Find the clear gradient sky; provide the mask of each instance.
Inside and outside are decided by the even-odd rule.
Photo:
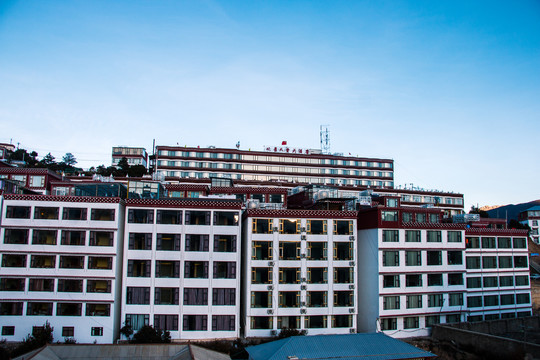
[[[279,144],[284,140],[294,147],[319,148],[319,125],[330,124],[332,151],[361,156],[395,159],[395,186],[413,183],[419,187],[464,193],[466,210],[473,204],[486,205],[516,203],[540,199],[540,8],[539,0],[501,1],[177,1],[112,1],[0,0],[0,142],[13,142],[42,156],[50,152],[59,159],[67,152],[73,152],[82,167],[109,165],[112,145],[143,146],[150,150],[154,138],[159,145],[215,146],[232,148],[240,140],[242,149],[262,150],[263,146]]]

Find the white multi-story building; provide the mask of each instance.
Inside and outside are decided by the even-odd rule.
[[[539,224],[540,220],[540,206],[534,206],[520,213],[518,217],[519,221],[524,225],[528,225],[530,228],[530,237],[536,244],[540,244],[540,234],[539,232],[540,228]]]
[[[169,331],[173,340],[184,339],[212,339],[235,338],[239,337],[240,261],[240,216],[241,202],[236,200],[180,199],[153,200],[145,199],[127,199],[126,204],[126,213],[123,274],[124,293],[122,297],[122,321],[136,332],[144,325],[151,325],[156,328]]]
[[[381,331],[393,337],[407,337],[427,335],[431,325],[443,322],[458,322],[464,320],[465,273],[464,252],[464,224],[441,223],[441,210],[401,206],[398,197],[385,197],[377,208],[371,208],[360,212],[358,239],[359,246],[358,265],[358,281],[360,309],[358,331]]]
[[[466,264],[467,308],[468,312],[467,321],[478,321],[530,316],[532,308],[531,301],[531,292],[529,278],[528,250],[527,245],[527,230],[487,228],[477,228],[471,227],[466,229]]]
[[[112,166],[118,166],[118,165],[122,158],[126,158],[127,161],[130,166],[141,165],[147,168],[148,162],[148,154],[145,148],[135,147],[118,146],[112,148]]]
[[[5,194],[1,210],[0,251],[1,256],[0,273],[0,309],[2,338],[11,341],[20,341],[33,332],[33,328],[43,326],[47,320],[54,329],[54,339],[72,338],[81,343],[113,343],[118,336],[120,307],[118,302],[121,292],[121,273],[123,238],[123,200],[116,198],[86,197],[63,197],[43,195],[21,195]]]
[[[355,234],[357,213],[353,211],[315,210],[274,210],[248,209],[244,215],[242,304],[243,336],[248,337],[265,337],[274,335],[284,328],[292,328],[307,331],[309,335],[324,334],[342,334],[356,331],[356,317],[358,306],[355,286],[356,252],[356,243]]]

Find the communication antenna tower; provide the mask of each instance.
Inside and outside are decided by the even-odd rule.
[[[320,128],[320,140],[321,150],[323,154],[330,154],[330,139],[329,126],[331,125],[321,125]]]

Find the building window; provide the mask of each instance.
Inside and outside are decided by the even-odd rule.
[[[54,279],[36,278],[33,278],[29,279],[29,291],[41,291],[50,292],[54,291]]]
[[[278,329],[285,329],[283,328],[290,329],[296,329],[300,328],[300,316],[279,316],[277,321],[277,325]]]
[[[208,305],[208,288],[184,288],[184,296],[183,305]]]
[[[308,242],[307,247],[307,254],[308,260],[326,260],[327,258],[327,243],[325,242]]]
[[[339,268],[334,268],[334,283],[352,283],[354,278],[354,268],[348,267],[337,267]]]
[[[272,258],[272,242],[268,241],[253,241],[252,250],[252,260],[271,260]]]
[[[128,212],[128,223],[149,224],[153,224],[154,222],[154,210],[142,209],[129,209]]]
[[[252,233],[255,234],[268,234],[272,233],[272,219],[253,219],[252,224]]]
[[[519,293],[517,294],[516,295],[516,304],[529,304],[530,302],[530,294],[528,293]]]
[[[481,242],[482,240],[482,248],[487,249],[492,249],[496,248],[496,242],[494,237],[482,237]]]
[[[442,252],[440,251],[427,251],[427,265],[442,265]]]
[[[127,287],[126,292],[126,304],[133,304],[150,305],[150,287]]]
[[[57,220],[59,217],[59,208],[57,207],[36,207],[34,211],[34,219],[38,219]]]
[[[511,248],[511,239],[506,237],[501,237],[499,238],[498,239],[498,248],[505,249]]]
[[[307,308],[308,307],[327,307],[327,292],[325,291],[308,291],[306,297]],[[300,298],[300,292],[297,292],[298,296],[297,298],[298,302]],[[284,293],[286,292],[281,292]]]
[[[462,242],[462,232],[458,231],[448,231],[447,236],[447,241],[450,242],[455,242],[459,243]]]
[[[408,242],[421,242],[421,231],[419,230],[406,230],[405,233],[405,241]]]
[[[145,314],[126,314],[125,325],[131,327],[134,332],[135,330],[135,332],[139,330],[144,326],[148,326],[149,324],[149,315]]]
[[[526,249],[527,247],[526,238],[514,238],[513,241],[513,245],[515,249]]]
[[[383,310],[391,310],[400,309],[400,297],[398,296],[384,296],[383,299]]]
[[[383,266],[399,266],[399,251],[383,251]]]
[[[447,254],[448,265],[461,265],[463,264],[462,257],[462,252],[460,251],[448,251]]]
[[[156,250],[161,251],[180,251],[181,234],[157,234]]]
[[[354,253],[354,247],[352,242],[334,242],[334,260],[353,260],[354,258],[353,251]],[[297,250],[300,251],[300,249]]]
[[[251,329],[272,329],[273,325],[273,317],[263,316],[252,316],[251,319]]]
[[[443,305],[443,294],[428,294],[428,307],[442,307]]]
[[[404,329],[410,329],[419,328],[419,317],[417,316],[413,317],[404,317],[403,322],[404,320]]]
[[[442,238],[441,231],[427,231],[427,242],[442,242]],[[461,234],[460,232],[459,234]],[[450,237],[449,238],[450,240]]]
[[[253,268],[252,269],[252,284],[267,284],[272,283],[272,268],[264,267],[255,267]]]
[[[512,263],[512,257],[510,256],[499,256],[498,260],[499,262],[499,268],[512,268],[513,264]]]
[[[25,289],[25,279],[23,278],[0,278],[0,291],[24,291]]]
[[[61,244],[63,245],[74,246],[84,246],[85,244],[85,239],[86,233],[85,231],[67,230],[62,230],[61,235]]]
[[[213,315],[212,318],[212,331],[234,331],[235,329],[235,315]]]
[[[85,208],[63,208],[63,214],[62,219],[65,220],[87,220],[87,209]]]
[[[334,235],[353,235],[354,233],[353,225],[353,221],[351,220],[334,220]]]
[[[200,211],[186,210],[185,213],[185,224],[188,225],[211,225],[210,220],[210,211]]]
[[[182,222],[182,211],[180,210],[157,210],[157,224],[167,224],[180,225]]]
[[[397,328],[397,318],[385,318],[381,319],[381,330],[383,331],[392,330],[396,330]]]
[[[409,274],[407,275],[406,276],[406,287],[421,287],[422,285],[422,275],[420,274]]]
[[[327,234],[327,220],[307,220],[307,233],[312,235]]]
[[[93,280],[89,279],[88,281],[87,279],[87,293],[110,293],[111,291],[111,280]]]
[[[408,295],[407,297],[407,301],[406,305],[407,309],[418,308],[422,308],[422,295]]]
[[[236,289],[234,288],[214,288],[212,291],[212,305],[235,305],[236,303]]]
[[[463,298],[463,293],[450,293],[449,296],[449,306],[462,306],[464,305]]]
[[[58,279],[58,292],[73,292],[78,293],[82,292],[83,288],[83,281],[80,279]]]
[[[307,279],[308,283],[313,284],[318,284],[327,283],[327,268],[321,268],[308,268],[307,271]]]
[[[190,234],[186,234],[185,237],[185,251],[201,251],[208,252],[209,250],[209,235]]]
[[[335,328],[349,328],[353,326],[353,322],[352,315],[336,315],[332,316],[332,327]]]
[[[515,285],[518,286],[528,286],[529,284],[529,276],[525,275],[517,275],[519,276],[515,276]]]
[[[59,266],[60,268],[69,269],[83,269],[84,267],[84,256],[62,256],[61,254],[60,259]]]
[[[56,256],[54,255],[32,255],[31,258],[31,268],[55,268],[56,264]]]
[[[280,234],[296,234],[300,233],[300,220],[294,219],[280,219],[279,222],[279,230]]]
[[[74,327],[62,327],[62,337],[73,337],[74,335]]]
[[[399,242],[399,234],[398,230],[383,230],[382,232],[383,242]]]
[[[80,303],[57,303],[57,308],[56,315],[59,316],[81,316],[82,312],[82,304]]]
[[[214,252],[236,252],[236,244],[237,242],[236,235],[214,235]]]
[[[110,316],[110,304],[89,303],[87,304],[86,305],[86,316],[101,316],[106,317]]]
[[[113,261],[112,257],[103,257],[89,256],[88,259],[88,269],[105,270],[111,270]]]
[[[30,219],[30,214],[31,208],[26,206],[7,206],[6,209],[6,218],[26,219]]]
[[[114,221],[115,219],[115,210],[113,209],[91,209],[91,220],[102,221]]]
[[[517,268],[528,268],[527,256],[514,256],[514,267]]]
[[[207,322],[208,316],[206,315],[184,315],[183,318],[183,330],[186,331],[206,331],[207,329]]]
[[[466,259],[466,269],[480,269],[480,257],[476,256],[467,256]]]
[[[446,322],[449,323],[456,323],[461,322],[461,315],[459,314],[450,314],[446,315]]]
[[[398,221],[398,211],[381,211],[381,220],[383,221],[387,221],[394,222]]]
[[[309,329],[310,328],[326,328],[327,326],[327,316],[325,315],[317,315],[313,316],[306,316],[305,319],[305,327]]]
[[[512,305],[515,303],[515,299],[514,294],[502,294],[504,295],[500,295],[500,304],[503,305]]]
[[[282,284],[298,284],[300,281],[300,268],[280,268],[279,271],[279,283]]]
[[[468,296],[467,299],[467,307],[472,308],[477,307],[481,307],[483,306],[482,301],[482,296]]]
[[[464,284],[463,275],[462,273],[449,273],[448,276],[448,285],[451,286],[463,285]]]
[[[234,262],[214,262],[213,267],[213,278],[216,279],[235,279],[236,277],[236,263]]]
[[[49,245],[56,245],[57,243],[57,230],[33,230],[32,244]]]
[[[151,250],[152,248],[152,234],[150,233],[129,233],[129,237],[128,248],[130,250]]]
[[[18,315],[22,315],[23,313],[23,303],[21,302],[0,302],[0,315],[4,316]]]
[[[179,305],[179,288],[163,287],[156,287],[154,297],[154,305]]]
[[[23,268],[26,267],[26,263],[27,259],[26,255],[18,254],[3,254],[2,257],[2,267],[19,267]]]
[[[185,264],[185,270],[184,277],[187,278],[208,278],[208,267],[209,265],[207,261],[186,261]]]
[[[225,226],[237,226],[238,224],[239,214],[236,212],[230,212],[214,211],[214,225]]]
[[[155,278],[180,278],[180,261],[164,260],[156,260]]]
[[[424,213],[417,213],[416,216],[416,222],[421,223],[425,223],[426,221],[426,214]]]
[[[53,308],[53,303],[51,302],[28,302],[27,305],[27,315],[49,316],[53,315],[52,314]]]
[[[284,291],[280,292],[278,296],[279,300],[279,307],[283,308],[298,307],[300,306],[300,292],[298,291]]]
[[[383,287],[386,288],[391,288],[398,287],[400,286],[400,282],[399,275],[383,275]]]
[[[432,316],[427,316],[425,317],[425,321],[426,327],[431,327],[434,325],[441,323],[441,320],[439,315],[430,315]]]
[[[150,277],[151,270],[150,265],[151,267],[151,261],[149,260],[128,260],[128,271],[127,276],[130,277]]]
[[[7,244],[28,244],[29,232],[27,229],[5,229],[4,238],[4,243]]]
[[[421,251],[407,251],[405,252],[406,260],[406,266],[421,266]]]
[[[478,288],[482,287],[482,282],[480,277],[473,277],[471,278],[467,278],[467,288]]]
[[[466,248],[480,248],[480,239],[477,237],[468,237],[470,238],[466,238]]]
[[[354,295],[353,291],[334,291],[334,307],[350,307],[354,306]]]
[[[493,268],[497,268],[497,258],[494,256],[486,256],[482,257],[482,267],[485,269],[489,268],[489,269]]]
[[[504,287],[513,286],[514,284],[514,280],[513,276],[500,276],[499,280],[500,286],[500,287]]]
[[[442,274],[428,274],[428,286],[443,286],[443,279]]]
[[[497,295],[487,295],[489,296],[484,296],[484,305],[485,307],[492,306],[498,306],[499,304],[499,299]]]
[[[103,327],[92,327],[91,330],[91,336],[103,336]]]
[[[403,212],[402,215],[402,220],[404,223],[409,222],[413,222],[413,213],[405,212]],[[404,201],[406,201],[404,197],[403,200]]]
[[[4,336],[13,336],[15,333],[15,326],[2,326],[2,331],[1,335]]]
[[[92,246],[106,246],[111,247],[113,246],[114,232],[102,231],[90,231],[89,240],[89,245]]]

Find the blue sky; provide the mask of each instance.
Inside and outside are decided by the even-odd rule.
[[[279,144],[283,140],[296,147],[319,148],[319,125],[330,124],[332,151],[362,156],[395,159],[395,186],[412,183],[423,188],[459,192],[465,194],[466,207],[523,202],[539,198],[540,78],[540,2],[534,1],[200,1],[17,1],[1,0],[0,11],[0,142],[15,142],[44,156],[48,151],[58,158],[71,151],[83,167],[109,163],[112,145],[143,146],[150,150],[154,138],[159,145],[173,145],[233,147],[239,140],[243,149],[261,150],[264,145]]]

